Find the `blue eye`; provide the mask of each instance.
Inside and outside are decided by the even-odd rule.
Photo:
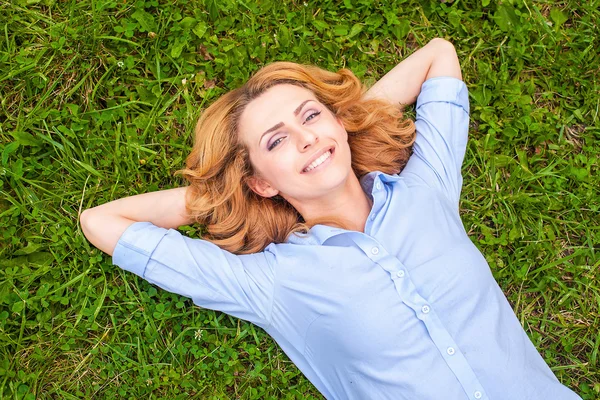
[[[269,152],[270,151],[275,147],[277,146],[275,145],[278,145],[280,140],[283,140],[283,137],[282,137],[280,138],[279,138],[272,143],[268,148]]]
[[[284,139],[286,137],[281,137],[276,140],[269,146],[268,147],[268,151],[270,151],[277,146],[280,142],[280,141]],[[319,112],[314,112],[307,117],[304,123],[305,123],[311,120],[315,117],[321,114],[321,111],[317,111]]]
[[[320,115],[321,112],[319,111],[320,112],[315,112],[309,115],[305,121],[306,122],[310,120],[319,115]]]

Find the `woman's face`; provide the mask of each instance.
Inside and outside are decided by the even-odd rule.
[[[250,102],[241,115],[239,126],[241,138],[249,150],[251,161],[258,176],[251,179],[250,186],[255,192],[264,197],[271,197],[279,194],[293,205],[321,198],[334,190],[342,187],[351,173],[351,157],[347,133],[341,121],[332,114],[329,109],[319,102],[310,90],[290,84],[281,84],[273,87],[254,100]]]

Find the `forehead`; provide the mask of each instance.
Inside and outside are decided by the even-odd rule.
[[[291,118],[295,118],[294,112],[300,104],[306,100],[317,100],[313,92],[305,88],[289,84],[280,84],[270,88],[264,93],[249,103],[244,110],[240,118],[240,132],[246,143],[254,143],[263,132],[277,124]]]

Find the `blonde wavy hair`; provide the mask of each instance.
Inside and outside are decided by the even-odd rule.
[[[305,234],[315,224],[327,224],[344,228],[347,222],[337,219],[304,220],[297,210],[279,195],[271,198],[265,198],[255,193],[248,184],[249,178],[257,175],[250,161],[249,153],[238,134],[240,117],[246,106],[270,88],[279,84],[292,84],[311,90],[319,101],[341,120],[348,134],[348,140],[351,151],[351,166],[357,178],[376,170],[389,174],[399,173],[406,165],[415,136],[414,122],[404,117],[399,107],[381,100],[366,100],[362,98],[366,88],[350,70],[342,69],[335,73],[316,67],[288,62],[275,62],[264,67],[257,72],[241,87],[224,94],[203,112],[195,128],[195,143],[186,161],[186,168],[176,171],[189,181],[185,208],[192,219],[206,227],[206,233],[203,238],[234,254],[248,254],[262,251],[271,243],[284,243],[290,234]]]

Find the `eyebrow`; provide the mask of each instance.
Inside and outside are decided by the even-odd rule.
[[[275,125],[266,131],[262,134],[259,140],[259,145],[265,135],[278,129],[285,125],[284,124],[283,122],[279,122],[279,123]],[[294,116],[297,116],[300,112],[304,106],[304,105],[310,101],[315,101],[311,99],[310,99],[303,101],[294,111]]]

